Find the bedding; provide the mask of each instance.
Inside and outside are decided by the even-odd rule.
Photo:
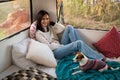
[[[50,75],[51,75],[56,78],[55,69],[56,68],[51,67],[53,68],[42,65],[39,64],[39,65],[32,61],[28,59],[26,59],[26,55],[28,50],[28,47],[30,43],[31,39],[29,38],[27,38],[22,41],[18,43],[13,44],[12,47],[12,57],[14,64],[18,66],[19,68],[24,69],[31,67],[36,68],[40,70],[49,74]],[[56,62],[56,61],[52,63],[58,64]],[[39,52],[42,52],[40,50],[39,48]],[[52,59],[54,60],[53,57]],[[47,57],[49,57],[48,55]]]
[[[55,78],[50,75],[35,68],[29,67],[31,68],[25,69],[23,69],[16,72],[14,72],[11,74],[3,78],[2,80],[56,80],[56,78]]]
[[[30,60],[26,59],[26,55],[30,41],[30,38],[27,38],[18,43],[13,44],[12,47],[12,55],[13,63],[19,67],[23,69],[30,67],[36,67],[36,64]]]
[[[34,63],[41,64],[48,67],[56,67],[57,63],[52,51],[47,45],[39,42],[35,40],[31,39],[28,49],[28,51],[26,55],[26,58],[34,62]]]
[[[57,80],[120,80],[119,76],[120,78],[120,64],[120,63],[113,61],[107,61],[107,64],[115,68],[119,68],[119,69],[115,70],[108,70],[101,72],[94,70],[89,70],[86,72],[82,72],[74,75],[70,75],[75,71],[71,69],[79,65],[78,62],[73,62],[72,60],[74,56],[75,55],[70,55],[72,56],[68,56],[58,61],[56,69]]]

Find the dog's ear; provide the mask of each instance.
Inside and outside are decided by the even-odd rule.
[[[85,57],[81,54],[77,57],[80,59],[84,58]]]
[[[80,59],[84,58],[84,56],[80,53],[82,52],[77,52],[76,56],[78,56],[75,58]]]

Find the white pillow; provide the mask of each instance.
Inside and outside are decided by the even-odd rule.
[[[52,50],[45,44],[39,42],[32,39],[31,40],[31,41],[29,45],[28,54],[27,52],[26,58],[31,60],[39,64],[41,64],[48,67],[56,67],[57,63],[55,58],[54,57]]]
[[[60,23],[56,23],[53,28],[54,28],[54,31],[58,34],[63,32],[65,28],[65,26]]]
[[[19,42],[20,43],[13,44],[12,49],[12,57],[14,64],[23,69],[30,67],[34,67],[37,65],[35,63],[30,60],[26,59],[26,55],[28,47],[30,40],[30,38],[26,38],[28,39],[24,39],[23,41]]]

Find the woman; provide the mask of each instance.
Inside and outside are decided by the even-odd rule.
[[[75,52],[80,52],[87,57],[91,59],[101,59],[99,60],[103,59],[103,55],[100,54],[95,51],[88,46],[82,41],[80,37],[71,25],[69,25],[65,27],[62,25],[58,23],[55,23],[53,27],[50,23],[50,17],[48,13],[49,12],[47,12],[43,10],[42,10],[38,12],[37,18],[35,22],[31,25],[30,30],[30,37],[48,45],[51,49],[53,52],[56,59],[60,59]],[[64,31],[61,39],[59,43],[59,40],[57,34],[62,32],[63,31]]]

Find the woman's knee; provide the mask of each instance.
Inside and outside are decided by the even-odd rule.
[[[83,41],[82,40],[79,40],[75,41],[71,43],[71,47],[75,49],[76,51],[80,50],[83,43]]]
[[[75,40],[75,44],[79,50],[80,48],[81,50],[82,45],[86,44],[81,40],[77,40],[76,42]]]
[[[70,32],[74,30],[74,27],[71,25],[67,25],[66,28],[66,30]]]
[[[85,43],[81,40],[77,40],[76,43],[80,45]]]
[[[66,29],[70,31],[70,30],[74,30],[74,27],[72,25],[68,25],[67,24]]]

